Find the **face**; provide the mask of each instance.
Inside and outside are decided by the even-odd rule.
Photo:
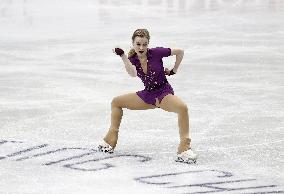
[[[135,37],[133,44],[133,47],[138,56],[141,57],[146,55],[149,42],[149,40],[145,37],[137,37],[139,36]]]

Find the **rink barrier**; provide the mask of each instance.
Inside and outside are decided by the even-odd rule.
[[[258,194],[275,193],[284,193],[284,191],[280,190],[268,191],[267,189],[275,188],[279,186],[270,184],[266,185],[258,185],[257,179],[238,179],[230,172],[211,169],[199,170],[150,175],[133,178],[136,181],[142,184],[151,185],[155,185],[162,188],[175,191],[176,192],[182,189],[181,193],[185,193],[184,189],[188,190],[187,194],[194,193],[209,193],[237,191],[244,193],[245,190],[257,190],[252,192],[247,192],[247,194],[258,193]],[[123,158],[129,158],[137,160],[140,163],[148,162],[152,160],[152,158],[146,156],[134,154],[117,154],[107,155],[103,153],[98,153],[98,151],[94,149],[78,147],[73,147],[51,148],[49,144],[42,144],[30,146],[21,141],[0,140],[0,148],[6,144],[13,144],[8,148],[12,149],[16,147],[15,151],[10,152],[4,156],[0,156],[0,161],[6,159],[10,159],[17,162],[58,154],[60,158],[52,161],[47,161],[41,164],[47,166],[56,165],[60,165],[65,168],[85,172],[93,172],[107,170],[118,167],[111,163],[111,158],[112,159]],[[186,176],[190,180],[192,179],[192,175],[197,174],[202,177],[202,173],[207,173],[202,180],[206,180],[209,176],[214,176],[214,181],[199,182],[194,184],[181,184],[180,182],[168,181],[170,179],[179,180],[182,178],[178,176]],[[248,185],[242,187],[238,186],[238,183],[247,183]],[[64,157],[66,153],[72,156]],[[205,192],[204,189],[210,189]],[[87,168],[83,166],[87,164]],[[38,151],[40,153],[33,153]],[[86,159],[89,157],[93,159]],[[110,161],[104,162],[109,159]],[[50,158],[54,158],[54,156]],[[168,180],[164,181],[164,179]]]

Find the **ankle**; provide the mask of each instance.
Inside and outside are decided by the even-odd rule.
[[[110,129],[104,138],[104,141],[109,144],[112,148],[115,148],[117,143],[118,137],[118,130],[112,130]]]
[[[110,127],[109,130],[109,132],[118,133],[119,131],[119,129],[118,128],[114,128]]]
[[[178,147],[178,151],[177,153],[179,154],[190,149],[191,148],[190,143],[191,143],[191,139],[189,138],[182,138],[180,141],[180,143]]]

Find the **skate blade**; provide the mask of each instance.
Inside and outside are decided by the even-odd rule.
[[[105,153],[107,153],[112,154],[114,150],[111,148],[100,145],[98,147],[98,151]]]
[[[175,161],[177,162],[191,164],[196,164],[196,161],[198,160],[194,159],[189,159],[185,160],[180,157],[178,157]]]

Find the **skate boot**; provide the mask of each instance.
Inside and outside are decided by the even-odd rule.
[[[118,131],[113,130],[109,130],[107,134],[104,139],[104,140],[100,145],[99,143],[98,150],[101,152],[109,153],[113,153],[114,149],[116,146],[118,138]]]
[[[103,142],[99,144],[98,149],[100,152],[108,153],[112,154],[114,150],[114,148],[104,141]]]
[[[179,154],[177,154],[176,162],[188,163],[189,164],[196,163],[197,158],[197,154],[196,154],[190,149],[188,150],[187,150]]]
[[[195,154],[192,150],[190,146],[191,140],[190,138],[183,138],[185,139],[181,139],[178,149],[178,151],[176,161],[177,162],[190,163],[188,164],[195,163],[196,163],[197,158],[197,154]]]

